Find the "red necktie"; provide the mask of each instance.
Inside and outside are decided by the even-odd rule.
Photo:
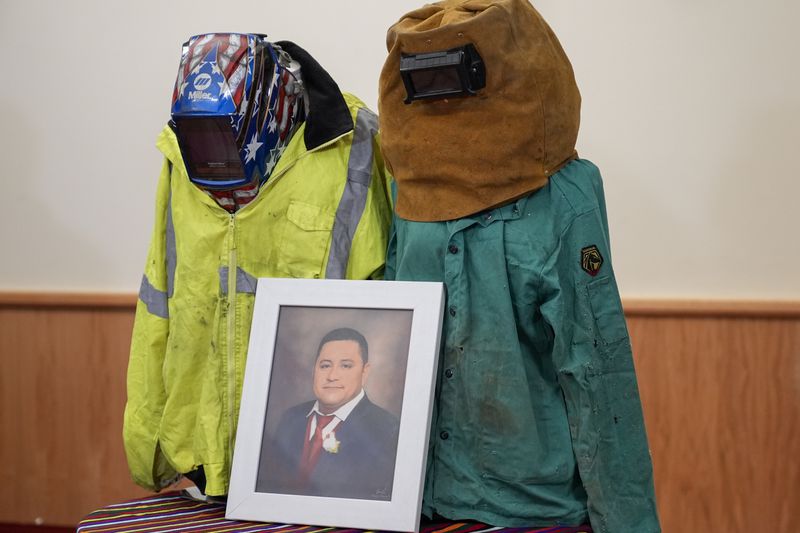
[[[322,449],[323,439],[322,431],[335,417],[335,415],[320,415],[315,413],[316,421],[316,428],[313,437],[309,439],[312,417],[309,417],[307,427],[300,468],[301,472],[301,477],[303,484],[306,484],[319,458]]]

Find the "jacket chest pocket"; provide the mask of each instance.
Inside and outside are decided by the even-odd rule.
[[[278,269],[289,276],[296,278],[323,278],[323,267],[330,247],[331,233],[335,217],[332,213],[318,206],[298,201],[292,201],[287,210],[285,223],[280,239],[279,248]]]

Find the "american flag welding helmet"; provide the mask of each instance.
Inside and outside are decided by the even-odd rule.
[[[305,117],[299,65],[277,46],[268,42],[262,34],[211,33],[192,37],[185,43],[173,94],[171,115],[189,178],[200,187],[207,189],[228,190],[254,183],[263,183],[271,173],[295,129]]]

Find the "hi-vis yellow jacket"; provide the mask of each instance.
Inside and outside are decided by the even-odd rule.
[[[354,97],[337,92],[338,98],[324,99],[325,107],[316,108],[312,91],[309,120],[299,128],[257,198],[233,215],[218,206],[212,198],[189,182],[173,130],[166,127],[156,142],[165,157],[157,192],[156,221],[137,306],[128,373],[128,394],[123,433],[129,467],[135,483],[157,491],[174,481],[181,473],[204,472],[207,495],[223,495],[227,492],[257,277],[272,277],[365,279],[382,277],[392,210],[388,182],[378,144],[376,116]]]

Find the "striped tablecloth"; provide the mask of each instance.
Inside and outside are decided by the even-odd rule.
[[[168,492],[156,496],[110,505],[92,513],[80,522],[76,533],[147,533],[170,532],[193,533],[199,532],[242,533],[268,532],[273,533],[360,533],[361,530],[312,526],[237,521],[225,519],[225,505],[201,502],[183,497],[180,492]],[[517,528],[500,528],[474,522],[448,522],[425,522],[420,528],[421,533],[592,533],[588,526],[579,527]]]

